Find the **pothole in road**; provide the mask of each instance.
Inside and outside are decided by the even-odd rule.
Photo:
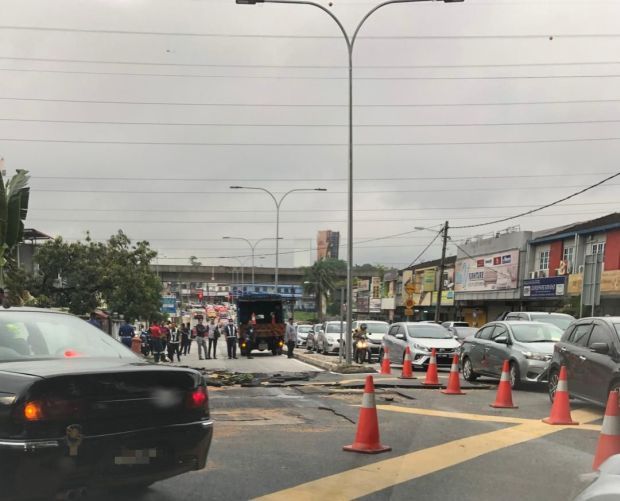
[[[216,422],[232,425],[238,423],[244,426],[286,425],[302,424],[306,422],[298,415],[287,413],[278,409],[256,408],[245,408],[241,409],[227,409],[226,412],[212,412],[211,415]]]

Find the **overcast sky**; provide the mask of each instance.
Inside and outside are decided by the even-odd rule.
[[[292,249],[307,249],[295,263],[303,262],[320,229],[339,230],[346,241],[347,111],[346,48],[336,24],[320,9],[297,5],[235,5],[234,0],[0,0],[0,154],[10,175],[17,167],[31,171],[33,188],[27,226],[70,239],[82,238],[88,229],[95,239],[104,239],[121,227],[132,239],[147,239],[168,262],[185,263],[191,254],[206,264],[234,264],[216,256],[246,256],[247,244],[221,240],[224,235],[257,239],[275,235],[274,202],[264,193],[231,192],[228,185],[262,186],[280,194],[292,188],[325,187],[329,192],[292,193],[281,206],[281,265],[293,265]],[[425,3],[389,6],[377,12],[362,29],[354,54],[355,210],[354,242],[406,232],[417,226],[470,225],[517,213],[553,201],[620,170],[620,1],[471,0],[461,4]],[[535,230],[588,219],[617,210],[620,178],[564,204],[509,223],[451,231],[455,240],[516,225]],[[356,245],[354,260],[403,267],[416,258],[434,235],[427,231]],[[375,2],[337,0],[331,8],[350,31]],[[273,242],[262,242],[256,250],[269,256],[259,263],[273,264]],[[436,258],[441,250],[437,241],[423,257]]]

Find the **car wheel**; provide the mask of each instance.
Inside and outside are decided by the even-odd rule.
[[[509,371],[510,379],[511,389],[518,389],[522,386],[521,383],[519,365],[515,362],[511,362]]]
[[[558,384],[559,380],[559,371],[555,368],[550,370],[548,380],[548,393],[551,403],[553,403]]]
[[[467,357],[463,360],[463,366],[462,371],[464,379],[471,382],[475,381],[478,377],[478,376],[479,375],[474,372],[473,367],[471,360]]]

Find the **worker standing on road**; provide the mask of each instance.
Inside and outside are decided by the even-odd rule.
[[[189,324],[181,323],[181,326],[179,330],[180,334],[181,343],[180,350],[183,355],[187,355],[189,352],[189,348],[191,341]]]
[[[214,319],[212,318],[208,326],[207,325],[208,333],[208,342],[207,359],[214,358],[212,359],[217,359],[216,353],[217,347],[217,340],[220,335],[218,327],[216,324]]]
[[[228,357],[230,359],[237,359],[236,353],[237,339],[237,329],[233,321],[231,319],[224,328],[224,333],[226,337]]]
[[[155,363],[159,363],[163,350],[161,340],[162,333],[159,325],[154,321],[149,329],[151,338],[152,348]]]
[[[199,358],[201,360],[207,357],[207,348],[206,341],[207,329],[203,323],[202,318],[198,318],[198,323],[195,328],[196,332],[196,340]]]
[[[179,362],[180,362],[180,335],[179,331],[174,323],[170,327],[170,331],[168,343],[168,354],[169,362],[173,362],[175,353]]]
[[[129,324],[129,323],[126,319],[119,329],[119,336],[123,344],[130,348],[133,345],[131,341],[135,334],[135,330],[133,326]]]
[[[294,323],[294,318],[290,317],[286,326],[284,340],[287,345],[288,353],[288,358],[293,358],[293,354],[297,341],[297,329]]]

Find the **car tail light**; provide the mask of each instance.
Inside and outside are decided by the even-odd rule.
[[[201,386],[189,393],[187,399],[187,407],[191,409],[207,409],[208,405],[208,394],[206,388],[203,386]]]
[[[25,421],[44,421],[60,420],[72,417],[79,417],[83,415],[83,405],[80,401],[48,399],[49,400],[38,400],[26,402],[23,406],[22,416]]]

